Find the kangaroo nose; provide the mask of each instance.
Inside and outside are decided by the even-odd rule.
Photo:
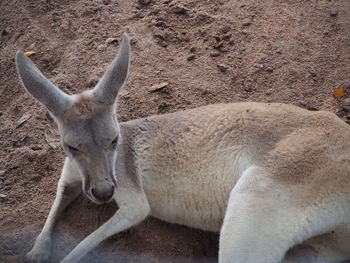
[[[114,185],[110,185],[109,188],[101,188],[103,189],[95,188],[91,188],[91,195],[99,201],[104,202],[110,200],[114,193],[115,188]]]

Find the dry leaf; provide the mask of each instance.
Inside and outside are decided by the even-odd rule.
[[[159,91],[167,87],[169,83],[167,82],[162,82],[162,83],[154,85],[151,86],[149,90],[149,92],[154,92]]]
[[[344,96],[344,87],[345,86],[342,85],[338,86],[337,90],[334,92],[332,94],[334,98],[340,98]]]
[[[117,38],[113,38],[109,37],[111,38],[107,38],[105,42],[106,44],[117,43],[118,41],[118,39]]]
[[[24,55],[28,57],[35,54],[35,52],[33,51],[27,51],[23,53],[25,54]]]
[[[15,128],[17,128],[23,124],[24,123],[31,118],[31,114],[26,114],[24,115],[18,120]]]

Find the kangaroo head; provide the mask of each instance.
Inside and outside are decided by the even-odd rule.
[[[59,89],[43,75],[35,65],[19,50],[16,55],[16,67],[22,83],[26,91],[48,108],[58,126],[60,134],[62,147],[69,158],[77,167],[82,178],[83,192],[93,201],[97,203],[109,202],[113,197],[116,188],[115,163],[117,156],[116,148],[118,143],[119,129],[118,123],[115,114],[115,106],[118,93],[127,79],[129,66],[130,54],[130,46],[128,37],[125,33],[117,56],[107,70],[94,89],[85,91],[76,95],[68,95]]]

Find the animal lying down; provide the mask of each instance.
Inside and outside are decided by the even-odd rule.
[[[67,155],[57,189],[57,195],[45,224],[32,249],[26,256],[28,261],[43,262],[50,260],[53,227],[62,210],[82,192],[95,203],[100,204],[112,201],[118,202],[119,208],[109,220],[79,243],[61,262],[77,262],[102,241],[111,236],[136,225],[150,215],[171,223],[181,224],[200,229],[220,232],[219,263],[314,263],[339,262],[350,259],[350,127],[330,112],[312,112],[286,104],[240,103],[211,105],[190,110],[118,123],[116,116],[116,98],[128,76],[130,59],[130,46],[128,36],[124,35],[119,52],[95,88],[76,95],[68,95],[53,85],[21,51],[17,52],[16,59],[17,70],[24,88],[36,99],[47,107],[57,123],[61,137],[61,145]]]

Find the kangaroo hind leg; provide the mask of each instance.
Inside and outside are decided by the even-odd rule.
[[[219,263],[279,263],[283,259],[286,252],[292,247],[304,240],[305,230],[305,221],[303,217],[303,211],[297,207],[299,195],[294,194],[292,190],[276,181],[260,167],[256,166],[251,166],[244,172],[231,192],[223,224],[220,235],[219,254]]]
[[[350,260],[350,226],[341,226],[335,230],[325,234],[314,237],[295,247],[288,251],[282,263],[331,263],[350,262],[345,260]]]

